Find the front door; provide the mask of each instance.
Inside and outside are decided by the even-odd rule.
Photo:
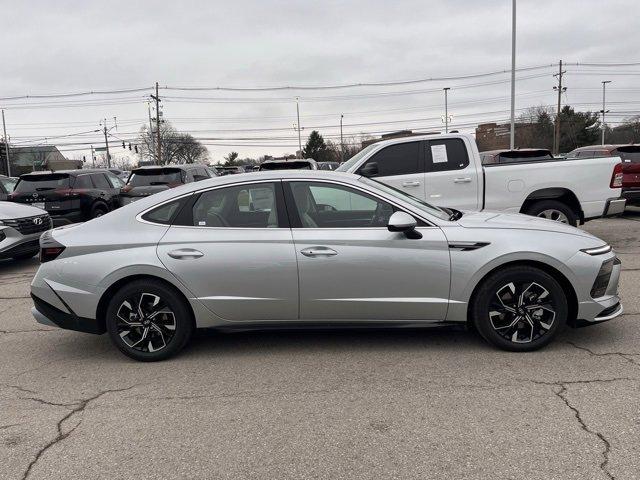
[[[300,318],[305,321],[322,320],[419,321],[441,321],[446,317],[449,294],[450,274],[449,250],[445,236],[439,228],[425,225],[418,227],[424,238],[413,240],[400,233],[387,231],[388,218],[397,208],[360,190],[332,182],[292,182],[284,182],[287,195],[287,205],[293,225],[292,229],[298,263],[300,291]]]
[[[207,308],[219,317],[229,321],[246,322],[277,320],[296,320],[298,316],[298,283],[296,257],[291,234],[284,211],[281,182],[272,181],[230,186],[204,191],[170,228],[159,244],[157,250],[160,260]]]

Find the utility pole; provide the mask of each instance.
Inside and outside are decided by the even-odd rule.
[[[150,103],[148,103],[149,128],[149,134],[151,142],[150,156],[152,161],[154,160],[155,152],[155,144],[153,128],[150,107]],[[156,165],[159,162],[155,161]]]
[[[558,78],[558,85],[553,88],[558,92],[557,106],[557,110],[555,128],[554,139],[553,152],[556,156],[559,152],[560,138],[560,124],[561,102],[561,98],[562,94],[568,89],[562,86],[562,82],[563,74],[567,72],[562,70],[562,59],[559,62],[559,73],[553,76]]]
[[[296,96],[296,101],[297,121],[297,129],[299,145],[299,157],[297,158],[302,158],[301,136],[301,128],[302,130],[300,123],[299,102],[299,97]]]
[[[90,146],[91,150],[92,168],[95,168],[95,162],[94,149],[93,145]]]
[[[341,114],[340,119],[340,137],[341,157],[341,162],[344,162],[344,152],[343,133],[343,120],[344,114]]]
[[[151,98],[155,100],[156,106],[156,143],[157,153],[156,164],[161,164],[161,146],[160,123],[161,123],[160,116],[161,116],[160,107],[159,89],[158,82],[156,82],[155,89],[155,96],[151,94]]]
[[[3,108],[2,113],[3,133],[5,145],[6,162],[7,176],[9,177],[11,176],[10,167],[10,156],[9,143],[6,131],[6,126],[5,119],[4,110]]]
[[[605,118],[605,114],[609,112],[606,109],[605,96],[606,84],[610,83],[612,82],[608,80],[600,82],[602,83],[603,91],[602,102],[602,111],[601,109],[602,117],[602,137],[601,144],[604,145],[605,143],[605,135],[606,127]]]
[[[111,168],[111,159],[109,151],[109,147],[107,135],[108,135],[107,124],[106,119],[105,117],[103,127],[103,131],[104,135],[106,152],[107,162],[107,168]]]
[[[450,87],[446,87],[444,88],[443,88],[445,96],[445,133],[448,133],[448,126],[449,122],[448,111],[448,92],[450,89]]]
[[[512,151],[515,147],[515,79],[516,57],[516,0],[512,0],[512,54],[511,83],[510,131],[510,148]]]

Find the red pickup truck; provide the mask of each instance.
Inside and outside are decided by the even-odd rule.
[[[616,156],[621,158],[622,162],[622,171],[623,175],[622,184],[622,197],[627,199],[627,205],[633,205],[640,206],[640,144],[612,144],[607,145],[599,145],[580,147],[570,152],[566,158],[580,158],[607,157]]]

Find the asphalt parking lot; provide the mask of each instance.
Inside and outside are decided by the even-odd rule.
[[[35,323],[30,314],[29,284],[38,262],[0,263],[0,477],[10,479],[135,478],[298,478],[345,479],[362,478],[631,479],[640,477],[640,303],[640,212],[629,212],[622,218],[592,221],[584,228],[612,243],[623,263],[621,291],[626,312],[622,317],[602,325],[564,332],[559,340],[540,352],[516,354],[492,349],[471,332],[446,330],[222,334],[200,331],[190,347],[176,359],[154,364],[137,363],[121,355],[105,337],[48,328]]]

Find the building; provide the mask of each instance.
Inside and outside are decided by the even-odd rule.
[[[17,176],[34,171],[45,170],[80,169],[83,167],[83,162],[79,160],[69,160],[54,146],[36,146],[32,147],[10,147],[11,176]]]
[[[477,126],[475,136],[479,151],[485,151],[502,149],[506,149],[510,148],[510,123],[499,124],[495,123],[485,123]],[[532,130],[536,128],[536,124],[530,123],[515,123],[515,147],[538,147],[535,145],[528,145],[526,139],[531,138]]]

